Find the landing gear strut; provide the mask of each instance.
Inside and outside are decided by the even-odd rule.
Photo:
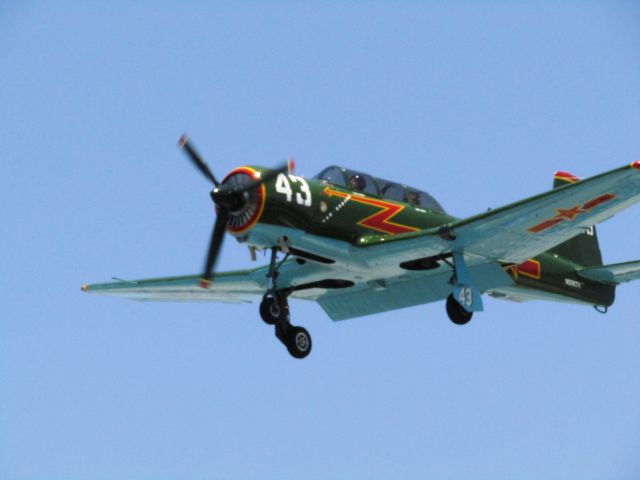
[[[269,271],[267,275],[269,284],[268,289],[263,298],[260,305],[260,315],[263,321],[269,325],[273,325],[275,330],[275,335],[285,346],[290,354],[295,358],[303,359],[310,353],[312,345],[311,337],[307,330],[302,327],[292,325],[290,322],[289,307],[287,298],[291,291],[285,289],[277,290],[277,284],[278,270],[290,254],[287,253],[281,262],[277,264],[277,247],[272,248]]]

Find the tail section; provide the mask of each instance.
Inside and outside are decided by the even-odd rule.
[[[583,233],[555,247],[548,252],[568,259],[576,263],[585,267],[600,266],[603,264],[595,226],[593,226]],[[578,177],[566,172],[556,172],[554,176],[553,188],[558,188],[580,181]]]

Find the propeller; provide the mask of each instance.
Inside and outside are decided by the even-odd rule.
[[[217,207],[217,216],[212,233],[205,265],[204,272],[200,281],[200,286],[205,289],[210,285],[218,256],[224,239],[224,235],[230,215],[234,212],[240,210],[248,199],[251,191],[272,180],[279,174],[288,171],[287,163],[282,164],[250,183],[244,185],[238,184],[231,185],[218,182],[216,178],[202,158],[193,146],[185,133],[178,142],[179,147],[184,150],[197,169],[209,180],[213,183],[214,187],[211,193],[211,197]]]

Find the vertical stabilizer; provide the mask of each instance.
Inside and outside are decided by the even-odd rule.
[[[586,232],[575,237],[553,248],[549,252],[566,258],[582,266],[599,266],[603,264],[595,226],[591,226]],[[566,172],[557,171],[554,175],[554,179],[553,188],[559,188],[580,181],[580,178]]]

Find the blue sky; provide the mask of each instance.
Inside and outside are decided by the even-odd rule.
[[[463,217],[547,190],[557,169],[585,177],[640,159],[640,8],[636,2],[491,3],[449,2],[285,3],[241,2],[234,6],[203,2],[118,2],[3,2],[0,6],[0,106],[2,232],[0,346],[0,475],[1,479],[240,478],[636,479],[640,473],[640,322],[637,283],[619,287],[616,303],[605,317],[586,307],[537,302],[520,305],[485,299],[485,310],[463,329],[450,324],[440,303],[333,324],[316,304],[292,303],[293,320],[312,331],[315,351],[304,361],[293,361],[258,317],[256,305],[142,303],[83,295],[78,288],[86,282],[192,273],[201,270],[213,218],[208,185],[175,147],[181,133],[187,130],[218,176],[241,164],[273,165],[293,154],[298,172],[310,176],[330,164],[340,164],[429,190],[450,213]],[[598,231],[606,263],[640,258],[640,206],[608,220]],[[251,266],[245,247],[227,240],[219,269]]]

